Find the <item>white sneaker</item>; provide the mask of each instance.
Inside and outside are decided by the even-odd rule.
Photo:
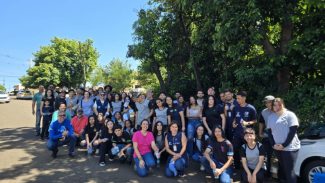
[[[200,167],[200,171],[205,171],[205,168],[202,164]]]
[[[99,165],[102,167],[106,165],[105,162],[101,162]]]

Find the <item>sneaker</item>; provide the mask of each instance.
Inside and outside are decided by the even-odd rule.
[[[202,164],[200,167],[200,171],[205,171],[205,168]]]
[[[100,162],[99,165],[100,166],[102,167],[106,165],[105,162]]]
[[[57,157],[58,149],[52,151],[52,155],[50,155],[54,158],[56,158]]]

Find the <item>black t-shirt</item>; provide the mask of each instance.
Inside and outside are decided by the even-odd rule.
[[[206,119],[206,120],[209,127],[211,129],[218,125],[222,126],[222,120],[220,116],[222,114],[224,114],[223,106],[222,108],[220,105],[217,105],[213,107],[207,107],[207,106],[203,108],[202,116],[207,118]]]
[[[57,97],[55,100],[55,110],[58,110],[61,103],[65,103],[66,105],[66,99],[65,98]]]
[[[45,99],[48,99],[50,104],[48,105],[54,107],[54,103],[55,99],[53,98],[47,98],[43,97],[42,100],[42,102],[45,102]],[[44,103],[43,105],[45,105]]]
[[[227,140],[225,139],[224,141],[220,142],[217,141],[215,137],[210,137],[208,142],[208,146],[207,148],[211,149],[213,158],[218,162],[225,164],[228,160],[228,156],[232,156],[234,155],[233,148],[232,144]]]
[[[88,125],[85,127],[85,134],[88,134],[89,140],[92,141],[95,136],[98,131],[99,133],[99,126],[97,125],[92,126]]]
[[[123,131],[121,136],[119,138],[118,136],[114,134],[113,136],[112,143],[118,144],[122,144],[126,145],[132,143],[132,141],[130,135],[126,132]]]

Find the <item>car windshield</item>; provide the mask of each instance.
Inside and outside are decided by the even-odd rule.
[[[303,134],[302,134],[301,138],[314,139],[316,139],[325,138],[325,124],[323,123],[318,123],[320,124],[312,125],[304,130]]]
[[[3,91],[0,91],[0,94],[7,94]]]

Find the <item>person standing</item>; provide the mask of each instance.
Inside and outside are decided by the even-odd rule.
[[[135,111],[136,121],[135,119],[136,128],[138,129],[142,120],[147,119],[150,123],[150,118],[153,113],[153,110],[149,108],[149,100],[147,100],[144,94],[140,94],[138,98],[138,100],[135,104],[136,106]],[[149,128],[150,130],[150,127]]]
[[[179,126],[181,131],[185,133],[186,126],[185,125],[185,121],[184,112],[182,108],[178,105],[173,104],[173,99],[169,96],[167,96],[166,99],[166,103],[168,107],[169,114],[171,115],[171,121],[174,121],[178,123],[178,127]]]
[[[233,140],[232,142],[234,150],[234,161],[235,167],[236,169],[240,169],[241,165],[240,160],[241,160],[240,155],[240,151],[241,147],[244,143],[244,128],[247,127],[253,127],[253,124],[255,124],[257,120],[257,116],[255,108],[251,105],[247,103],[246,102],[247,92],[243,91],[239,91],[241,92],[238,92],[236,98],[239,105],[234,108],[234,114],[235,116],[233,124],[234,132]]]
[[[32,105],[32,114],[35,115],[36,115],[36,120],[35,124],[36,136],[40,136],[40,130],[41,114],[41,105],[43,97],[44,90],[44,86],[40,85],[39,87],[39,91],[33,96]],[[35,109],[35,103],[36,105],[36,112]]]
[[[266,164],[266,175],[267,177],[271,177],[271,160],[273,152],[273,149],[271,145],[271,141],[269,137],[269,130],[267,127],[268,121],[268,117],[275,112],[272,111],[272,103],[275,98],[273,97],[275,96],[268,95],[270,96],[266,96],[263,101],[266,107],[261,113],[259,120],[259,135],[262,140],[262,142],[264,149],[266,152],[267,163]]]
[[[197,93],[197,102],[200,107],[203,108],[204,97],[204,93],[203,90],[198,90]]]
[[[53,106],[50,106],[50,101],[47,99],[45,99],[43,108],[42,109],[42,117],[43,119],[42,124],[41,139],[44,140],[44,136],[46,138],[48,138],[49,134],[48,131],[54,109]]]
[[[69,113],[70,113],[72,117],[76,115],[76,110],[78,107],[77,102],[78,104],[78,100],[76,96],[75,95],[75,91],[72,89],[70,89],[68,94],[70,95],[66,98],[67,111],[69,111]]]
[[[100,92],[99,95],[99,100],[97,100],[95,101],[93,106],[93,110],[96,116],[98,116],[99,113],[101,113],[106,116],[109,116],[110,106],[108,99],[105,98],[105,94],[104,92]]]
[[[233,97],[233,92],[229,89],[227,89],[224,91],[225,95],[225,104],[224,108],[226,120],[226,126],[225,130],[226,134],[226,138],[231,141],[233,140],[233,127],[232,125],[235,117],[234,113],[234,109],[237,105],[238,107],[238,103]]]
[[[93,107],[94,101],[90,99],[90,93],[87,91],[84,92],[84,97],[79,103],[79,108],[82,108],[84,113],[84,115],[88,116],[87,117],[91,115],[93,115]]]
[[[270,135],[271,135],[272,142],[271,143],[278,159],[279,166],[278,173],[280,182],[285,182],[296,183],[297,179],[294,172],[294,167],[297,157],[298,152],[300,148],[300,142],[297,135],[297,131],[299,124],[297,116],[292,112],[285,108],[283,99],[279,98],[275,98],[273,101],[272,109],[275,112],[268,117],[268,122],[267,126],[271,131]]]
[[[213,135],[212,130],[215,126],[220,125],[224,131],[225,127],[225,119],[224,112],[223,108],[219,105],[216,104],[216,100],[214,96],[212,95],[211,94],[208,98],[208,100],[205,105],[203,109],[202,116],[202,120],[204,125],[207,130],[207,131],[210,136]]]

